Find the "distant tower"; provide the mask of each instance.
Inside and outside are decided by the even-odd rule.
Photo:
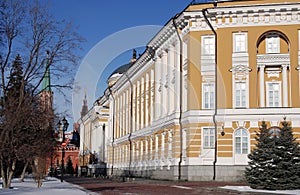
[[[86,96],[86,90],[85,92],[85,96],[84,97],[82,109],[80,115],[81,113],[81,118],[87,114],[88,112],[88,108]]]
[[[137,58],[137,53],[135,49],[134,48],[132,58],[130,59],[130,63],[133,63],[137,60],[136,56]]]
[[[40,96],[41,105],[40,105],[42,110],[53,111],[53,93],[51,89],[50,74],[50,70],[49,55],[49,51],[47,51],[46,65],[44,74],[42,82],[42,86]]]

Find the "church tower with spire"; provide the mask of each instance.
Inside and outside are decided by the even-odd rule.
[[[51,88],[50,73],[49,53],[49,51],[48,50],[47,52],[46,65],[44,74],[42,82],[42,86],[40,95],[40,99],[41,103],[40,105],[42,110],[49,111],[53,111],[53,93]]]
[[[82,109],[80,113],[81,114],[81,118],[85,116],[88,112],[88,108],[86,95],[86,91],[85,90],[85,94],[83,102]]]

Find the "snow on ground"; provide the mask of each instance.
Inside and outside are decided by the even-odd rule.
[[[43,184],[41,188],[37,188],[37,185],[35,181],[31,178],[25,178],[25,182],[21,182],[17,179],[13,180],[11,185],[14,189],[2,189],[2,185],[0,185],[0,194],[3,195],[56,195],[84,195],[91,194],[89,195],[96,194],[96,193],[91,192],[84,189],[79,186],[75,185],[65,182],[60,182],[60,180],[56,178],[47,177],[43,182]],[[1,184],[1,179],[0,182]]]
[[[298,195],[300,194],[300,190],[259,190],[253,189],[248,186],[225,186],[220,188],[231,190],[234,190],[244,192],[258,192],[275,194],[283,194]]]

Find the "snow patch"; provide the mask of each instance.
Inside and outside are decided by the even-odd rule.
[[[238,191],[243,192],[258,192],[275,194],[283,194],[298,195],[300,194],[300,190],[261,190],[253,189],[248,186],[223,186],[225,187],[221,187],[219,188],[225,189]]]

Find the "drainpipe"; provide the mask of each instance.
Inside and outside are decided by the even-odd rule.
[[[130,128],[130,133],[128,138],[129,144],[130,155],[129,156],[129,177],[133,176],[131,174],[132,155],[132,142],[131,138],[133,131],[132,133],[133,121],[133,116],[132,118],[133,112],[133,85],[131,81],[129,76],[128,76],[127,72],[125,72],[125,76],[126,76],[128,81],[130,84],[131,89],[130,96],[130,125],[129,130]]]
[[[213,180],[217,179],[216,178],[216,168],[217,158],[217,154],[218,148],[217,150],[218,145],[217,140],[217,122],[216,118],[217,114],[217,82],[218,84],[217,79],[217,45],[218,47],[217,40],[217,34],[207,17],[206,15],[207,9],[203,9],[202,12],[204,18],[206,22],[207,23],[211,30],[214,34],[215,38],[215,73],[215,96],[213,120],[215,129],[215,149],[214,154],[213,171]]]
[[[112,111],[113,110],[112,125],[113,132],[112,139],[113,137],[112,142],[112,160],[111,171],[111,175],[113,175],[114,163],[114,140],[115,142],[114,133],[114,120],[115,114],[114,116],[115,110],[115,99],[113,94],[111,90],[111,87],[108,87],[111,97],[112,96],[114,104],[113,103],[113,107]]]
[[[179,78],[180,86],[180,90],[179,103],[180,101],[179,108],[179,119],[180,137],[180,158],[178,164],[178,180],[181,180],[181,168],[183,152],[183,143],[182,137],[183,139],[182,119],[182,84],[182,76],[183,78],[182,71],[182,40],[180,36],[179,31],[180,30],[178,26],[177,26],[175,22],[175,18],[173,17],[172,19],[174,27],[176,28],[176,32],[179,40],[180,46],[180,80]]]

